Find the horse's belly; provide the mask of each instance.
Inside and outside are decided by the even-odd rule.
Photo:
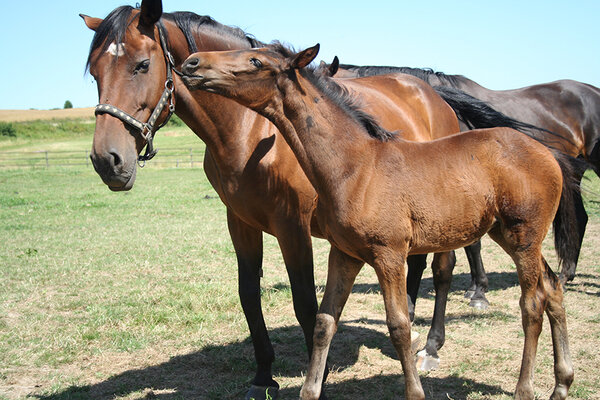
[[[410,254],[422,254],[447,251],[467,246],[475,242],[489,231],[495,219],[495,214],[492,206],[485,205],[478,207],[468,209],[456,210],[444,218],[434,219],[420,223],[417,221],[414,226],[411,245],[409,250]]]

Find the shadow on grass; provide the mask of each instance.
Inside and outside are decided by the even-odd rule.
[[[487,274],[489,282],[489,291],[504,290],[519,285],[517,274],[513,271],[505,272],[491,272]],[[454,274],[451,286],[451,292],[465,292],[471,281],[471,277],[469,273]],[[432,277],[422,279],[419,291],[419,298],[434,299],[434,287]],[[379,294],[381,293],[379,284],[375,283],[371,284],[366,284],[355,284],[353,288],[352,293],[368,294],[373,293]],[[319,288],[324,291],[324,285]]]
[[[168,362],[139,369],[126,371],[95,384],[71,387],[51,395],[30,395],[41,400],[112,399],[118,396],[132,396],[136,398],[170,400],[191,399],[242,399],[253,377],[254,369],[254,357],[250,339],[221,346],[208,346],[200,351],[171,358]],[[354,325],[358,323],[384,324],[384,321],[369,321],[349,321],[340,326],[330,349],[329,362],[336,370],[342,370],[354,365],[357,361],[361,346],[379,350],[387,356],[397,358],[387,335],[369,328]],[[327,385],[326,390],[330,400],[362,398],[394,398],[403,393],[404,385],[400,362],[391,374],[362,379],[358,378]],[[277,356],[273,369],[277,375],[287,377],[301,377],[307,366],[307,356],[302,335],[299,327],[283,327],[270,332]],[[466,399],[469,393],[479,393],[493,395],[506,393],[499,387],[476,382],[460,377],[453,376],[445,378],[422,377],[422,384],[429,399],[447,399],[447,394],[454,399]],[[281,399],[293,399],[298,397],[300,387],[287,387],[280,390]]]

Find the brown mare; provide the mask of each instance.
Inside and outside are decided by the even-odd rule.
[[[227,208],[228,227],[237,256],[240,300],[249,326],[257,362],[257,370],[247,397],[265,398],[265,387],[274,396],[278,385],[272,378],[271,366],[275,356],[261,310],[260,283],[262,256],[262,231],[274,235],[280,246],[291,284],[295,313],[304,333],[307,346],[311,352],[317,305],[314,286],[311,235],[323,236],[315,220],[316,194],[290,149],[277,130],[268,120],[230,100],[214,94],[198,91],[191,94],[177,75],[170,72],[195,50],[245,49],[262,45],[239,30],[222,25],[210,18],[182,12],[163,15],[161,1],[143,0],[140,10],[125,6],[116,9],[105,19],[82,16],[87,26],[96,32],[91,47],[87,66],[97,82],[100,102],[104,106],[98,108],[91,158],[98,173],[112,191],[129,190],[134,184],[139,153],[168,116],[170,103],[176,103],[176,112],[207,146],[204,168],[209,180]],[[458,124],[452,111],[429,86],[411,77],[362,80],[363,84],[346,82],[350,91],[360,93],[366,102],[376,105],[383,125],[390,130],[399,130],[411,140],[428,140],[458,132]],[[441,255],[435,258],[437,264],[446,263],[449,257]],[[145,158],[154,155],[150,145]],[[149,127],[143,122],[151,119],[156,116]],[[388,87],[374,86],[379,81]],[[436,314],[443,318],[442,310]],[[123,117],[120,111],[130,114]]]
[[[487,232],[516,262],[522,293],[520,302],[525,339],[521,370],[515,393],[516,399],[534,399],[533,380],[534,361],[545,310],[550,320],[554,352],[555,387],[551,399],[565,399],[573,378],[573,369],[568,347],[567,329],[560,282],[541,255],[542,242],[554,218],[568,221],[573,188],[563,186],[563,167],[566,174],[569,166],[559,153],[554,154],[541,144],[508,128],[495,128],[459,134],[429,142],[408,142],[387,132],[353,104],[333,80],[316,74],[306,67],[317,55],[318,45],[294,55],[281,46],[268,49],[194,53],[182,66],[189,87],[227,96],[265,116],[276,125],[290,146],[318,194],[317,218],[322,232],[331,243],[327,282],[314,333],[314,346],[305,382],[300,393],[302,399],[319,399],[328,350],[340,316],[356,276],[366,261],[375,269],[383,295],[389,332],[404,369],[406,399],[425,398],[411,352],[410,323],[406,298],[405,261],[408,254],[447,251],[472,243]],[[568,234],[558,229],[561,240],[570,243]]]
[[[564,80],[534,85],[517,89],[497,91],[488,89],[461,75],[449,75],[427,69],[404,67],[358,66],[341,64],[335,59],[332,65],[337,72],[335,77],[361,77],[392,73],[404,73],[418,77],[435,87],[454,88],[485,102],[495,109],[516,120],[545,129],[530,132],[546,144],[574,157],[582,157],[588,162],[587,167],[600,174],[600,89],[588,84],[571,80]],[[566,258],[562,266],[560,278],[563,283],[574,279],[579,254],[588,219],[580,193],[576,194],[575,203],[579,240],[571,256]],[[472,269],[473,280],[472,289],[476,284],[487,285],[487,280],[480,270]],[[584,170],[578,172],[580,181]]]

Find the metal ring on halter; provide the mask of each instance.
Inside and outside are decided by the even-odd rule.
[[[165,82],[165,89],[169,90],[170,93],[173,93],[174,89],[175,89],[174,82],[172,79],[170,79]]]

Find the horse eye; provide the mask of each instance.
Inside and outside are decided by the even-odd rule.
[[[257,68],[261,68],[262,66],[262,62],[259,60],[255,58],[251,58],[249,62]]]
[[[144,73],[148,71],[150,63],[150,60],[144,60],[137,65],[134,71],[134,74],[140,72]]]

